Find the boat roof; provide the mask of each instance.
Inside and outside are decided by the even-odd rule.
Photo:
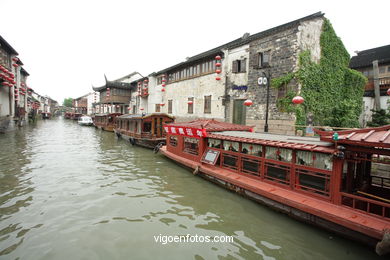
[[[169,115],[165,113],[147,113],[145,114],[128,114],[122,115],[117,118],[122,119],[144,119],[149,117],[158,116],[163,116],[168,117],[172,119],[174,119],[174,117]]]
[[[339,144],[347,144],[364,147],[389,148],[390,148],[390,124],[385,126],[360,129],[349,130],[339,131],[327,131],[315,130],[316,133],[319,134],[322,141],[335,142],[333,139],[333,134],[337,132],[339,136],[337,142]]]
[[[121,113],[103,113],[101,114],[95,114],[95,118],[97,116],[109,116],[122,115]]]
[[[253,143],[258,144],[264,145],[275,146],[286,148],[294,149],[305,150],[330,153],[335,151],[334,146],[331,142],[321,141],[319,137],[308,137],[292,136],[275,134],[265,133],[259,133],[239,131],[225,131],[223,132],[213,132],[208,134],[208,138],[213,138],[232,141]]]
[[[202,129],[206,129],[207,132],[211,132],[230,131],[251,131],[253,128],[253,126],[248,126],[229,123],[225,122],[221,122],[213,119],[200,119],[188,122],[173,123],[167,124],[167,126],[180,127],[188,127]]]

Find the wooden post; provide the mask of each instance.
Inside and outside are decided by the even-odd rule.
[[[374,97],[374,102],[375,110],[377,110],[377,111],[381,109],[380,100],[380,92],[379,79],[379,75],[378,60],[374,60],[376,61],[373,61],[373,66],[374,84],[374,92],[375,96]]]

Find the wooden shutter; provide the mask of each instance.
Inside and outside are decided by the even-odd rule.
[[[237,73],[238,71],[238,60],[234,60],[236,61],[233,61],[232,66],[232,71],[233,73]]]
[[[247,59],[243,59],[242,61],[241,59],[241,71],[239,72],[246,72],[246,63]]]

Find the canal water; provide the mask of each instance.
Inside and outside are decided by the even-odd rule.
[[[0,259],[300,259],[366,259],[381,259],[371,249],[295,220],[226,190],[190,173],[187,169],[181,167],[159,154],[153,154],[151,150],[132,146],[122,139],[117,139],[113,133],[99,131],[92,127],[81,127],[71,120],[52,119],[5,134],[0,134]],[[188,234],[192,236],[233,236],[233,242],[227,243],[167,243],[155,242],[155,238]]]

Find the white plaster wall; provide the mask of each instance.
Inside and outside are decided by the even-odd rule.
[[[223,66],[222,67],[222,71],[224,75],[228,74],[230,82],[237,86],[246,85],[247,85],[248,80],[249,60],[249,44],[247,44],[233,49],[224,51],[225,55],[224,59],[222,62]],[[246,72],[238,73],[232,73],[232,65],[234,60],[244,60],[242,59],[246,59]]]
[[[322,32],[323,18],[318,18],[316,19],[302,22],[298,29],[297,37],[298,39],[299,52],[307,50],[310,50],[313,61],[317,62],[320,60],[321,54],[320,41],[320,37]],[[298,63],[298,58],[297,61]]]
[[[98,103],[99,97],[99,92],[92,92],[88,94],[87,95],[87,114],[90,115],[94,113],[95,113],[93,106],[93,105],[95,102],[95,97],[96,95],[96,100]]]
[[[224,107],[222,104],[222,96],[224,96],[225,86],[225,80],[224,73],[221,73],[221,81],[216,81],[216,73],[206,75],[165,85],[166,92],[160,92],[162,96],[162,103],[167,104],[161,108],[161,112],[168,113],[168,100],[172,99],[172,115],[178,118],[214,118],[224,121]],[[211,113],[204,113],[204,96],[207,96],[211,94]],[[188,97],[194,97],[194,105],[193,114],[188,113]]]
[[[6,86],[0,86],[0,117],[10,115],[9,102],[9,93],[11,89],[10,87]]]
[[[374,98],[372,97],[363,97],[364,106],[362,114],[359,117],[359,121],[361,126],[364,127],[366,126],[367,122],[372,120],[372,111],[370,110],[374,109]],[[381,96],[380,99],[381,109],[388,110],[388,109],[390,106],[390,97],[388,96]]]

